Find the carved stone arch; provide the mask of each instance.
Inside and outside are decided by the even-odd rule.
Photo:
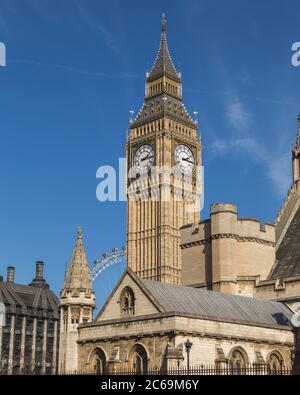
[[[245,350],[242,347],[238,346],[239,347],[234,347],[230,352],[228,356],[228,358],[229,364],[233,372],[233,374],[243,374],[243,369],[246,369],[249,363],[249,359],[247,354]]]
[[[108,360],[107,355],[105,351],[102,347],[97,346],[90,352],[87,360],[87,364],[89,367],[89,371],[90,371],[97,374],[105,374],[107,371],[107,364]]]
[[[134,370],[137,374],[146,374],[148,370],[149,366],[148,367],[149,359],[149,353],[146,347],[143,343],[135,343],[130,349],[128,352],[127,359],[128,363],[128,367],[130,370]]]
[[[270,351],[267,357],[267,363],[271,370],[275,370],[274,371],[283,369],[285,365],[285,362],[283,357],[281,353],[277,350],[272,350],[274,351]]]

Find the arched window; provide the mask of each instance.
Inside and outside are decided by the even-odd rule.
[[[269,367],[271,371],[275,373],[281,370],[282,370],[284,363],[282,355],[277,351],[274,351],[270,353],[270,354],[267,361]]]
[[[229,360],[230,366],[232,370],[232,373],[236,375],[240,375],[245,373],[245,369],[247,366],[247,354],[241,347],[233,349],[230,353]]]
[[[131,288],[127,287],[122,291],[120,299],[121,313],[121,314],[125,316],[134,315],[135,311],[135,298],[134,293]]]

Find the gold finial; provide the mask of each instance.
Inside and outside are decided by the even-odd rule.
[[[82,227],[80,225],[77,232],[77,239],[82,239],[83,235]]]
[[[163,13],[162,16],[162,32],[165,32],[166,30],[166,22],[165,13]]]

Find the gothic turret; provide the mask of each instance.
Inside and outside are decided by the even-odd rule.
[[[77,343],[78,333],[77,328],[79,324],[91,322],[93,318],[93,312],[95,305],[95,295],[92,286],[86,254],[83,242],[83,233],[81,228],[78,229],[76,243],[70,265],[65,278],[64,287],[61,292],[60,299],[61,314],[60,317],[60,345],[59,366],[60,372],[75,371],[77,367]]]

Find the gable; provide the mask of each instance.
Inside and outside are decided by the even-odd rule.
[[[159,310],[149,298],[139,285],[138,282],[133,279],[127,271],[124,276],[111,295],[108,299],[104,307],[97,317],[96,321],[124,318],[121,312],[120,300],[121,294],[125,287],[129,287],[133,291],[135,298],[135,312],[134,316],[140,316],[159,313]]]

